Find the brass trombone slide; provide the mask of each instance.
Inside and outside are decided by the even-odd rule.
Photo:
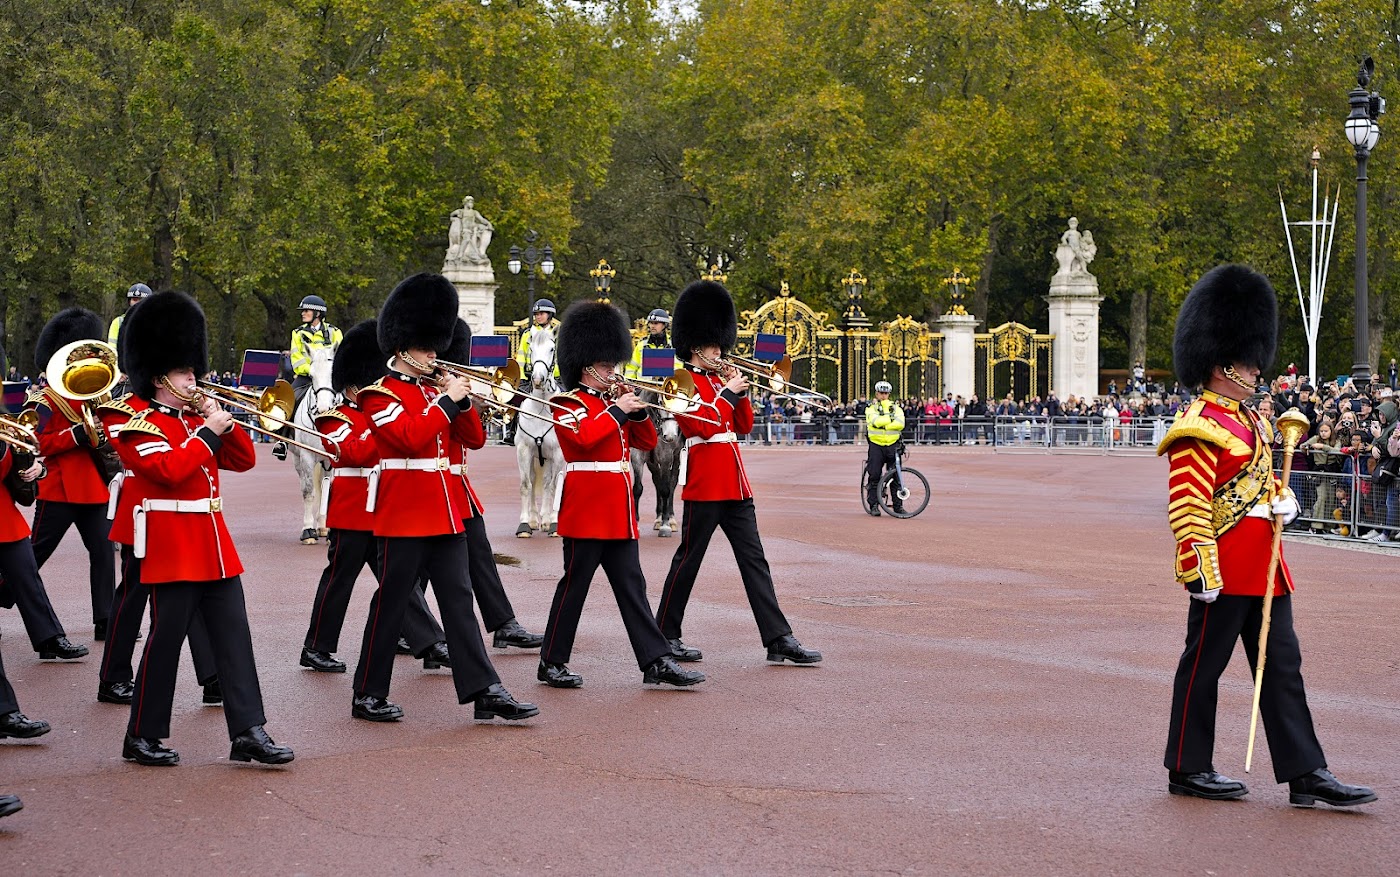
[[[627,379],[614,375],[613,383],[617,393],[633,388],[650,391],[667,400],[661,404],[643,402],[645,406],[669,412],[674,416],[684,416],[715,425],[721,425],[721,421],[696,414],[702,404],[698,398],[693,378],[685,369],[677,369],[672,377],[661,380],[641,378]]]
[[[35,456],[39,456],[39,445],[34,429],[37,424],[37,415],[31,410],[27,410],[16,416],[0,414],[0,441],[18,450],[24,451]]]
[[[769,364],[742,357],[730,356],[715,360],[704,359],[707,366],[723,368],[727,366],[760,379],[773,394],[781,396],[793,396],[793,391],[818,397],[826,402],[809,399],[801,400],[829,412],[834,406],[834,400],[820,391],[791,382],[792,362],[791,357],[785,354],[779,361]]]
[[[251,405],[234,395],[225,392],[227,388],[198,381],[195,390],[188,394],[178,391],[166,380],[162,379],[170,392],[183,402],[198,408],[206,396],[219,404],[238,409],[258,416],[263,423],[271,422],[313,435],[337,447],[334,453],[326,451],[323,447],[317,447],[282,436],[275,429],[253,424],[242,424],[245,428],[284,442],[335,461],[339,459],[339,445],[322,433],[302,427],[286,419],[276,416],[271,412],[285,409],[285,399],[279,399],[275,387],[260,393],[258,406]]]
[[[493,369],[488,367],[467,365],[438,359],[434,364],[440,372],[467,379],[472,384],[468,394],[473,398],[492,406],[509,410],[528,416],[554,423],[553,418],[536,412],[528,411],[509,402],[518,394],[517,386],[521,376],[519,363],[515,360],[509,360],[506,366]],[[543,403],[552,410],[569,411],[567,407],[543,398]],[[570,423],[566,427],[576,433],[580,430],[576,423]],[[485,391],[478,389],[477,384],[485,384]]]

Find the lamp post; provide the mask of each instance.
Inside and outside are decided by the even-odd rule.
[[[611,268],[606,260],[600,259],[597,267],[591,270],[589,274],[593,279],[597,300],[602,303],[610,303],[609,293],[611,281],[617,274],[616,270]]]
[[[957,315],[967,315],[967,311],[963,303],[965,286],[970,282],[971,278],[963,274],[958,267],[954,268],[954,273],[941,281],[949,290],[951,302],[949,313]]]
[[[1380,130],[1376,120],[1385,108],[1384,101],[1379,95],[1367,89],[1374,72],[1374,62],[1368,55],[1361,63],[1357,75],[1357,87],[1351,90],[1348,97],[1350,110],[1344,128],[1347,139],[1354,147],[1357,165],[1356,216],[1354,363],[1352,369],[1352,380],[1359,392],[1369,387],[1371,379],[1369,356],[1369,314],[1366,241],[1367,233],[1367,161],[1379,138]]]
[[[722,271],[719,264],[715,263],[705,272],[701,274],[701,279],[718,283],[723,284],[727,282],[727,274]]]
[[[844,317],[844,321],[847,327],[863,327],[871,325],[863,310],[863,295],[869,280],[853,268],[849,275],[844,278],[843,285],[847,296],[848,304]]]
[[[533,228],[525,234],[526,247],[523,251],[519,246],[511,246],[508,268],[512,274],[519,274],[523,266],[527,271],[527,292],[532,308],[535,298],[535,286],[536,266],[545,277],[552,274],[555,267],[551,246],[547,244],[537,251],[534,243],[540,236]]]

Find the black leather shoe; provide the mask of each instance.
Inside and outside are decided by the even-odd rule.
[[[336,659],[329,653],[304,647],[301,652],[300,661],[300,666],[320,672],[331,673],[346,673],[346,664]]]
[[[400,637],[397,642],[396,648],[397,654],[404,655],[412,655],[413,652],[405,638]]]
[[[230,761],[246,762],[255,761],[263,764],[276,765],[285,764],[295,759],[292,748],[278,745],[269,737],[263,726],[259,725],[250,728],[234,737],[231,742]]]
[[[687,646],[678,638],[668,639],[671,657],[676,661],[681,662],[697,662],[702,660],[703,656],[702,652],[698,649]]]
[[[72,644],[65,635],[58,635],[44,642],[39,648],[39,659],[44,660],[74,660],[88,655],[89,651],[87,647]]]
[[[117,681],[113,682],[100,682],[97,697],[99,702],[112,704],[127,705],[131,704],[134,696],[134,684],[129,681]]]
[[[539,714],[539,708],[533,703],[517,702],[501,683],[495,683],[474,699],[474,719],[479,720],[488,720],[492,718],[499,718],[511,721],[523,720]]]
[[[878,504],[872,502],[868,502],[866,508],[867,514],[874,517],[878,517],[882,514]]]
[[[522,627],[515,619],[511,619],[494,632],[492,646],[497,649],[512,647],[523,649],[536,649],[542,646],[544,639],[543,634],[532,634]]]
[[[892,505],[892,510],[895,515],[901,515],[905,513],[903,506],[898,504]]]
[[[204,705],[215,706],[222,706],[224,699],[220,683],[217,678],[203,686],[202,701]]]
[[[1239,798],[1249,793],[1245,784],[1211,771],[1198,772],[1189,774],[1172,771],[1169,774],[1169,793],[1177,795],[1190,796],[1213,800],[1229,800]]]
[[[431,646],[421,654],[416,657],[422,658],[424,670],[451,668],[451,661],[449,652],[445,643],[438,642]]]
[[[50,732],[51,728],[47,722],[40,720],[31,720],[20,711],[13,711],[0,717],[0,739],[7,738],[25,739],[38,737]]]
[[[771,663],[781,663],[785,660],[791,661],[796,664],[812,664],[819,663],[823,658],[819,651],[805,648],[792,635],[788,634],[780,637],[767,645],[767,661]]]
[[[352,716],[368,721],[381,722],[397,721],[403,717],[403,712],[402,708],[384,698],[366,695],[356,695],[352,702]]]
[[[277,441],[273,445],[271,452],[274,457],[280,461],[286,461],[288,453],[288,447],[286,443],[281,441]]]
[[[548,662],[541,660],[537,670],[537,679],[551,687],[560,688],[580,688],[583,684],[582,676],[572,672],[565,664]]]
[[[684,687],[694,685],[704,681],[706,677],[703,673],[681,668],[670,655],[663,655],[655,660],[644,669],[644,684],[654,685],[665,684],[680,687]]]
[[[1377,795],[1371,788],[1347,785],[1341,782],[1329,771],[1323,768],[1289,781],[1290,795],[1290,804],[1301,807],[1310,807],[1319,802],[1336,807],[1352,806],[1377,801]]]
[[[100,621],[94,623],[94,640],[100,642],[106,640],[107,628],[107,621]]]
[[[0,818],[10,815],[17,812],[23,808],[22,802],[17,796],[11,795],[0,795]]]
[[[125,738],[122,751],[122,757],[127,760],[131,760],[146,766],[176,766],[179,762],[179,756],[177,752],[165,746],[157,739],[135,737],[128,733]]]

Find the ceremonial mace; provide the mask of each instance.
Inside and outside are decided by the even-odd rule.
[[[1262,612],[1262,620],[1258,646],[1253,699],[1245,767],[1246,773],[1250,773],[1258,723],[1267,643],[1271,622],[1271,612],[1275,586],[1275,579],[1281,558],[1281,542],[1284,524],[1282,515],[1276,514],[1274,518],[1271,556],[1265,583],[1266,587]],[[1300,439],[1310,429],[1310,421],[1296,407],[1279,416],[1276,427],[1283,439],[1283,461],[1281,473],[1282,488],[1287,489],[1291,471],[1293,454]]]

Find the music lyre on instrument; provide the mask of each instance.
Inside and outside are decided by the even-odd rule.
[[[1271,612],[1275,586],[1275,579],[1281,559],[1281,543],[1283,528],[1282,515],[1275,515],[1272,548],[1265,585],[1265,593],[1262,611],[1262,620],[1258,643],[1254,689],[1245,766],[1246,773],[1250,772],[1259,716],[1268,637],[1271,624]],[[1283,439],[1283,462],[1281,476],[1282,487],[1287,488],[1291,472],[1293,453],[1300,440],[1310,429],[1310,420],[1294,407],[1279,417],[1276,426]]]
[[[404,350],[397,355],[412,367],[428,374],[440,372],[446,375],[464,378],[469,381],[468,395],[482,403],[554,423],[553,418],[526,410],[509,402],[517,395],[517,386],[521,378],[521,370],[518,362],[512,358],[505,366],[493,368],[485,366],[476,366],[435,359],[431,365],[420,363]],[[543,398],[543,403],[550,408],[562,412],[569,411],[567,407]],[[566,426],[576,434],[579,430],[577,424],[571,422]]]
[[[108,342],[92,339],[82,339],[63,346],[50,357],[45,369],[51,384],[60,395],[81,402],[81,420],[91,446],[96,447],[106,441],[105,433],[96,418],[94,407],[111,400],[110,393],[120,379],[116,348]]]
[[[290,388],[285,381],[279,382],[287,387],[284,392],[277,384],[258,394],[256,404],[250,404],[239,397],[248,397],[254,395],[247,391],[235,390],[201,380],[197,380],[194,392],[185,393],[176,389],[165,376],[160,380],[171,394],[184,403],[198,409],[206,397],[221,405],[238,409],[258,416],[261,424],[241,424],[247,429],[287,443],[333,461],[339,460],[339,445],[327,435],[299,425],[276,414],[292,408]],[[289,426],[296,430],[313,436],[336,447],[334,452],[282,436],[277,430],[284,426]],[[276,426],[268,427],[269,422]]]

